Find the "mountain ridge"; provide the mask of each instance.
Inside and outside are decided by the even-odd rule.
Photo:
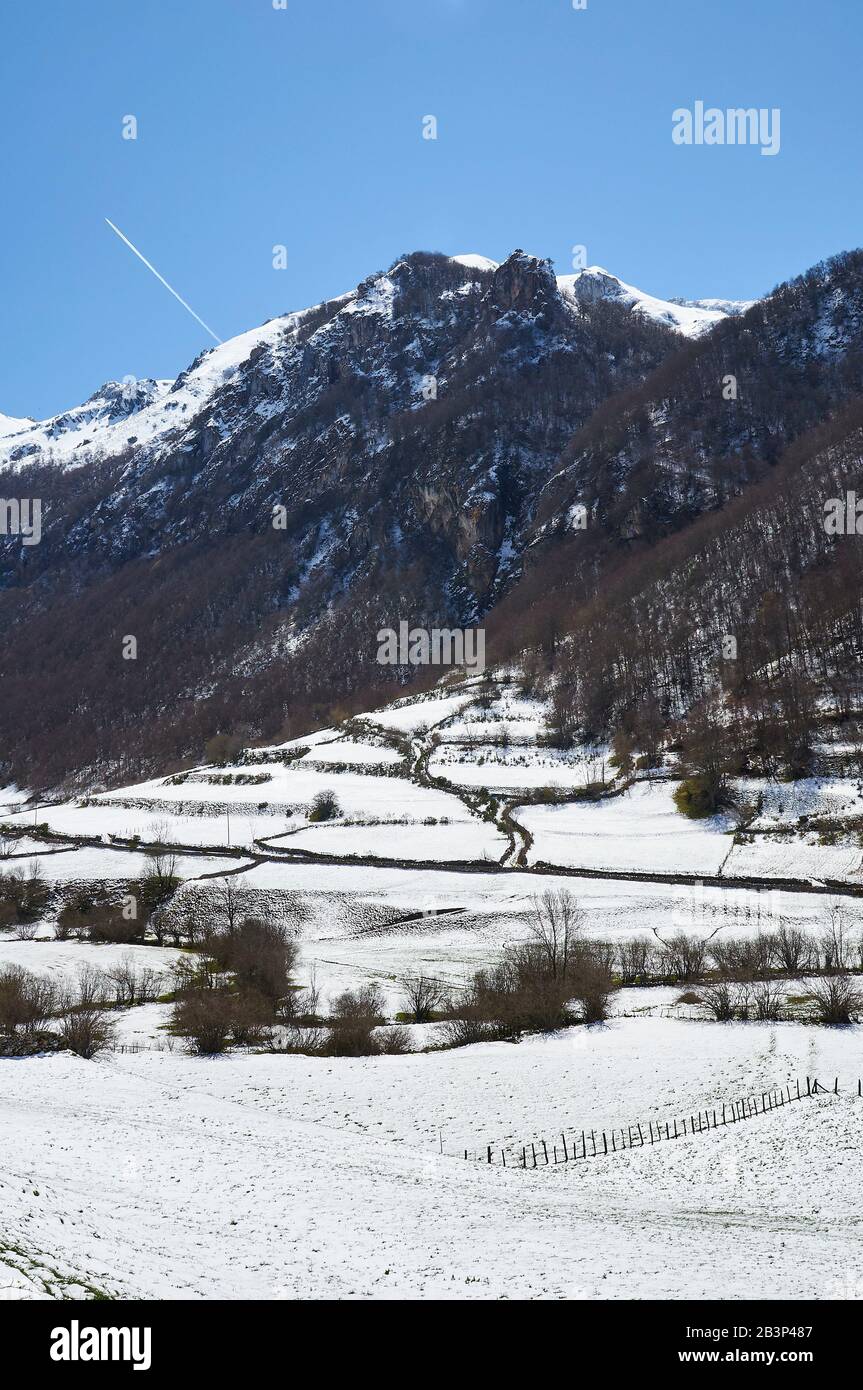
[[[120,448],[129,441],[118,427],[127,422],[135,431],[133,443],[152,443],[174,427],[166,410],[206,404],[208,384],[214,390],[219,373],[238,366],[282,329],[286,332],[330,305],[341,304],[344,310],[357,300],[358,288],[315,305],[276,316],[205,351],[174,378],[109,379],[81,403],[41,420],[0,414],[0,466],[31,462],[42,451],[50,461],[74,467]],[[745,312],[755,301],[662,299],[629,285],[599,266],[591,266],[573,274],[554,277],[561,294],[576,305],[590,299],[606,298],[668,326],[687,336],[698,336],[729,315]],[[493,273],[506,264],[478,254],[462,254],[446,258],[468,270]],[[188,381],[196,382],[198,392],[173,402],[170,398]],[[163,407],[161,423],[155,409]]]
[[[594,275],[562,288],[550,262],[517,251],[501,263],[412,252],[346,294],[205,352],[137,414],[108,423],[122,446],[73,468],[57,468],[38,453],[10,465],[4,486],[44,500],[41,543],[25,548],[16,536],[0,536],[0,626],[6,635],[0,669],[7,697],[0,715],[5,775],[29,786],[108,784],[184,764],[216,733],[233,733],[247,742],[289,736],[396,693],[413,672],[378,665],[376,633],[405,619],[425,627],[488,623],[500,653],[498,609],[528,645],[548,646],[539,628],[565,633],[621,564],[725,505],[769,473],[788,446],[863,392],[863,257],[859,251],[835,258],[693,338],[643,312]],[[739,401],[722,399],[723,376],[738,373]],[[123,660],[123,641],[135,636],[137,660]],[[570,520],[582,506],[589,525],[574,533]],[[148,412],[163,429],[139,429]]]

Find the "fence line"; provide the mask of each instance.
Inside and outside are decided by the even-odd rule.
[[[558,1142],[536,1139],[515,1148],[486,1145],[485,1150],[471,1154],[465,1148],[464,1159],[525,1169],[600,1157],[710,1131],[767,1113],[791,1103],[824,1094],[839,1094],[838,1076],[831,1087],[822,1085],[817,1078],[805,1077],[805,1090],[799,1080],[754,1096],[747,1096],[661,1123],[649,1121],[610,1130],[576,1130],[562,1131]],[[856,1097],[863,1097],[863,1081],[856,1082]]]

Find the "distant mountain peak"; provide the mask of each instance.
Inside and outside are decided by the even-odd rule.
[[[221,388],[260,351],[279,356],[301,332],[314,332],[313,324],[342,316],[353,323],[353,339],[373,332],[375,323],[393,318],[406,286],[434,286],[435,279],[459,266],[465,281],[456,293],[467,293],[472,282],[469,272],[476,272],[493,314],[555,315],[605,299],[688,337],[700,337],[728,316],[743,313],[750,303],[716,299],[659,299],[621,280],[599,265],[557,277],[551,260],[517,248],[502,263],[477,253],[450,255],[418,251],[405,254],[386,271],[370,275],[356,289],[308,309],[282,315],[202,352],[174,381],[126,378],[105,382],[84,403],[42,421],[0,415],[0,464],[16,467],[40,459],[66,467],[77,466],[93,458],[118,455],[128,448],[154,444],[184,426],[209,405]]]
[[[756,301],[736,301],[717,299],[690,299],[676,298],[665,300],[651,295],[623,281],[602,267],[594,265],[569,275],[560,276],[556,278],[561,293],[579,302],[593,302],[607,300],[621,304],[648,318],[672,328],[688,337],[700,337],[726,318],[744,313]]]

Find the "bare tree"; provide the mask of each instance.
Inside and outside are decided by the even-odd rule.
[[[414,1023],[427,1023],[432,1020],[434,1013],[441,1010],[446,1000],[446,991],[444,985],[439,981],[425,975],[408,975],[403,977],[401,984],[403,994],[407,1007],[406,1011],[410,1013]]]
[[[585,914],[571,893],[565,888],[558,891],[550,890],[532,899],[527,919],[527,928],[532,945],[544,960],[549,976],[553,979],[565,980],[576,952],[579,936],[585,923]]]
[[[783,970],[792,975],[798,975],[808,963],[811,951],[811,944],[808,937],[801,929],[792,927],[783,922],[774,938],[774,948],[777,961]]]
[[[705,939],[680,932],[663,944],[663,968],[666,974],[672,978],[686,983],[699,981],[703,977],[707,954],[707,944]]]
[[[149,968],[138,969],[132,957],[126,956],[116,965],[106,971],[105,977],[113,987],[115,1004],[130,1006],[155,999],[159,993],[160,978],[156,971]]]
[[[653,943],[650,937],[645,936],[631,939],[621,944],[619,951],[618,965],[622,982],[627,985],[647,982],[654,967],[653,957],[654,953]]]
[[[227,875],[222,878],[214,880],[213,885],[216,902],[216,909],[222,919],[229,934],[233,934],[239,919],[241,909],[240,899],[235,878]]]
[[[851,963],[852,945],[845,927],[842,902],[834,899],[830,905],[830,920],[828,928],[821,938],[820,944],[821,962],[822,968],[826,970],[845,970]]]

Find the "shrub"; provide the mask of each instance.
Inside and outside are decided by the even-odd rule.
[[[201,1055],[215,1055],[225,1050],[232,1021],[232,1004],[230,996],[222,990],[194,989],[184,994],[175,1004],[172,1015],[172,1026],[174,1031],[189,1039],[193,1051]]]
[[[241,738],[223,733],[217,733],[208,740],[204,749],[205,763],[221,766],[232,762],[242,749],[243,745]]]
[[[72,1006],[61,1015],[58,1034],[62,1048],[70,1051],[88,1060],[105,1048],[111,1040],[112,1032],[110,1023],[103,1010],[90,1007],[82,1008]]]
[[[680,932],[663,944],[661,955],[661,964],[663,972],[668,978],[686,983],[699,982],[703,977],[707,953],[706,943],[703,938]]]
[[[372,1031],[382,1023],[383,1000],[379,986],[373,983],[354,991],[346,991],[334,1001],[330,1017],[331,1031],[324,1045],[325,1054],[333,1056],[352,1056],[373,1055],[378,1049]]]
[[[826,1026],[843,1026],[855,1022],[857,1014],[863,1009],[863,994],[856,988],[852,979],[845,975],[838,975],[818,982],[811,992],[817,1021]]]
[[[112,1036],[112,1028],[105,1011],[105,1006],[110,989],[110,983],[105,975],[89,966],[80,970],[76,989],[63,995],[58,1033],[61,1047],[88,1059],[108,1045]]]
[[[32,861],[25,872],[19,869],[0,873],[0,924],[36,922],[43,915],[50,899],[50,891],[43,878],[38,862]]]
[[[284,925],[247,917],[232,930],[212,934],[205,938],[204,949],[213,959],[222,972],[233,972],[241,989],[260,995],[269,1000],[272,1009],[289,995],[291,973],[296,966],[297,948]]]
[[[318,792],[312,800],[308,816],[309,822],[322,822],[340,817],[343,813],[334,791],[328,789]]]
[[[464,1013],[446,1022],[443,1027],[444,1047],[460,1047],[501,1037],[500,1028],[487,1020],[482,1019],[472,1013]]]
[[[760,1021],[775,1021],[782,1018],[782,994],[776,985],[769,982],[762,982],[754,986],[752,990],[752,1004],[755,1018]]]
[[[13,1035],[18,1032],[31,1033],[43,1026],[51,1016],[56,1006],[56,992],[51,982],[18,966],[9,966],[0,971],[0,1034]]]
[[[228,1016],[230,1037],[235,1045],[244,1046],[260,1043],[266,1040],[274,1022],[273,1002],[262,995],[252,992],[229,996],[230,1004]]]
[[[606,962],[596,956],[586,955],[575,973],[575,997],[582,1006],[582,1022],[586,1024],[594,1024],[605,1020],[608,1015],[608,1001],[613,988],[612,976]]]
[[[80,937],[94,942],[120,944],[129,944],[143,940],[146,924],[144,918],[138,916],[136,905],[134,918],[129,916],[129,905],[117,898],[117,890],[110,892],[104,886],[94,890],[78,889],[69,896],[57,916],[56,939],[66,940],[70,937]],[[135,885],[129,884],[126,898],[134,897],[136,904],[140,896],[133,892]]]
[[[81,917],[75,934],[85,936],[90,942],[124,945],[139,943],[144,939],[146,924],[144,919],[125,917],[120,903],[101,903],[94,906],[92,910]]]
[[[692,819],[701,819],[714,814],[719,807],[715,791],[705,777],[693,776],[683,780],[674,791],[673,798],[678,810],[682,814]]]
[[[726,981],[721,981],[704,990],[704,1003],[711,1014],[716,1021],[729,1021],[735,1017],[735,999],[730,984]]]
[[[372,1036],[378,1052],[384,1055],[404,1055],[411,1051],[409,1036],[405,1028],[394,1027],[382,1030]]]

